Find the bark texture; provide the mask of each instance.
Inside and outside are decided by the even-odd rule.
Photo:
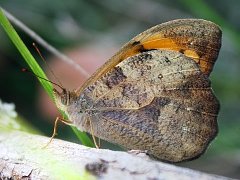
[[[10,133],[0,132],[0,179],[80,179],[158,179],[183,179],[228,179],[228,178],[220,176],[208,174],[201,172],[157,161],[151,159],[143,153],[137,154],[132,154],[125,152],[121,152],[102,149],[89,148],[84,146],[56,139],[47,147],[43,148],[49,140],[49,138],[41,136],[24,133],[22,132],[14,131]]]

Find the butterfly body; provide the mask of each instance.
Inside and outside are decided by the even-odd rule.
[[[74,125],[82,131],[90,132],[93,130],[95,136],[130,149],[147,151],[150,155],[158,159],[170,162],[179,162],[195,158],[201,155],[206,149],[208,145],[217,134],[218,129],[217,122],[217,116],[219,109],[219,104],[211,88],[211,84],[208,78],[219,50],[220,46],[214,47],[212,42],[205,44],[207,48],[203,50],[191,48],[187,49],[187,46],[200,44],[208,40],[196,41],[190,38],[188,40],[188,45],[179,44],[177,38],[182,39],[189,35],[178,33],[184,31],[184,24],[198,24],[198,27],[205,27],[207,23],[213,26],[212,23],[201,20],[180,20],[170,23],[172,30],[163,29],[170,25],[160,25],[160,30],[157,26],[137,36],[127,44],[111,59],[90,78],[83,87],[76,91],[61,93],[56,93],[56,101],[57,105],[60,109],[64,110]],[[204,54],[208,49],[215,49],[214,55]],[[216,33],[212,32],[212,38],[217,38],[215,37],[219,30],[216,25],[215,29]],[[206,34],[205,31],[197,33]],[[159,48],[159,43],[163,46]]]

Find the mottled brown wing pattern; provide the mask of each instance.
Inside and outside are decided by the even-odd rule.
[[[221,45],[221,31],[217,25],[211,22],[203,20],[188,19],[176,20],[161,24],[147,30],[151,33],[143,33],[137,36],[134,40],[140,42],[144,49],[165,49],[178,51],[195,60],[204,74],[209,75],[211,72],[218,55]]]
[[[84,89],[125,59],[132,56],[142,52],[154,49],[161,49],[172,50],[180,52],[193,59],[199,64],[201,71],[205,74],[209,76],[213,68],[215,62],[217,58],[221,45],[221,38],[222,34],[220,28],[215,24],[209,21],[204,20],[200,19],[179,19],[157,25],[143,32],[135,37],[123,46],[119,51],[91,76],[82,87],[78,91],[78,95]]]
[[[219,108],[218,102],[214,95],[210,86],[210,82],[205,74],[199,69],[199,65],[194,61],[181,53],[174,51],[162,50],[152,50],[127,58],[112,69],[83,91],[78,102],[87,102],[85,109],[85,119],[92,121],[94,131],[94,135],[111,142],[116,143],[130,149],[146,150],[155,157],[167,161],[176,162],[191,159],[203,153],[209,143],[217,135],[217,116]],[[89,124],[84,121],[83,130],[89,131]]]

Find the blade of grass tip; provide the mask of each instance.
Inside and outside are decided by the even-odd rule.
[[[43,78],[47,79],[47,77],[36,61],[31,54],[13,27],[5,16],[1,8],[0,13],[0,22],[5,31],[8,35],[11,40],[14,44],[23,57],[26,62],[34,73]],[[50,97],[53,99],[53,95],[52,91],[53,89],[52,84],[42,79],[38,78],[38,79]]]
[[[43,78],[48,79],[47,77],[41,68],[31,54],[21,39],[16,32],[13,27],[5,16],[1,8],[0,9],[0,23],[8,35],[9,37],[17,48],[18,50],[21,54],[26,62],[34,73]],[[82,144],[90,147],[94,147],[94,146],[92,142],[86,133],[77,131],[76,129],[73,129],[74,132],[79,139],[82,143]],[[38,79],[46,91],[53,101],[54,101],[53,90],[52,84],[49,82],[40,78],[38,78]]]

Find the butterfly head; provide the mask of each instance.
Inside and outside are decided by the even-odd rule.
[[[69,91],[64,88],[63,87],[61,92],[60,92],[56,89],[54,87],[53,92],[55,98],[55,102],[58,108],[61,109],[61,110],[66,112],[67,108],[68,107],[74,102],[76,95],[76,93],[71,91]]]

